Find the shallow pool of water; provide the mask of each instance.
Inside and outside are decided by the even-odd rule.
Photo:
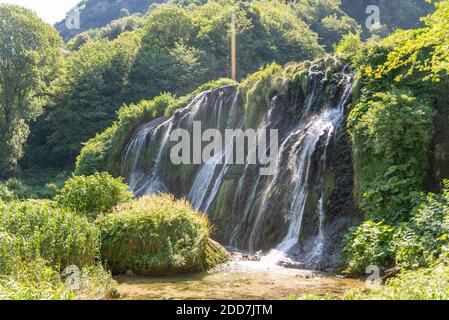
[[[119,282],[119,289],[122,299],[143,300],[164,300],[169,299],[184,300],[222,299],[226,300],[273,299],[281,299],[290,296],[300,296],[306,294],[316,294],[323,295],[328,294],[340,296],[348,289],[360,287],[364,285],[362,281],[351,279],[347,279],[336,276],[327,275],[306,270],[289,269],[254,261],[234,261],[214,271],[203,274],[186,275],[170,277],[134,277],[120,276],[115,279]]]

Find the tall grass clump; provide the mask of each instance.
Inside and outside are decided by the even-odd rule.
[[[209,245],[210,226],[206,216],[194,211],[189,203],[183,200],[176,200],[170,195],[161,195],[157,196],[147,196],[133,202],[121,205],[110,214],[98,220],[101,231],[101,254],[114,273],[122,273],[130,271],[143,275],[162,275],[183,272],[191,272],[204,271],[213,266],[210,262],[216,263],[210,255],[218,255],[223,254],[224,248],[215,249]]]
[[[67,180],[61,191],[56,198],[58,204],[73,211],[87,215],[89,218],[94,219],[99,215],[108,213],[116,206],[121,203],[132,200],[133,194],[128,191],[128,186],[124,183],[122,178],[114,178],[107,173],[96,173],[91,176],[75,176]]]
[[[0,202],[0,241],[2,245],[0,261],[14,256],[21,261],[32,261],[38,258],[42,258],[47,261],[49,265],[59,270],[71,265],[83,266],[95,264],[99,254],[99,230],[94,224],[90,224],[86,217],[82,217],[67,210],[56,206],[52,201],[14,201],[6,203]]]

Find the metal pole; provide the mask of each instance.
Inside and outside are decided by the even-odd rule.
[[[236,24],[235,17],[235,10],[232,15],[231,30],[231,47],[232,53],[231,51],[232,67],[232,79],[235,80],[237,79],[236,72],[236,27],[235,22]]]

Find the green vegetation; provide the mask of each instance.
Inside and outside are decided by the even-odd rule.
[[[355,19],[363,26],[365,36],[369,38],[370,34],[365,27],[365,22],[367,18],[366,12],[366,8],[371,5],[377,5],[380,10],[380,25],[372,31],[378,35],[385,35],[397,29],[413,29],[420,26],[420,18],[423,17],[432,12],[433,6],[426,0],[397,0],[393,1],[387,0],[341,0],[342,4],[342,10]]]
[[[106,173],[92,175],[73,177],[68,180],[54,201],[46,200],[28,200],[20,201],[12,199],[0,200],[0,299],[20,300],[25,299],[95,299],[114,298],[118,296],[117,285],[109,273],[99,263],[102,259],[115,272],[125,272],[129,270],[143,274],[170,274],[180,272],[205,271],[227,261],[229,257],[226,251],[219,245],[210,239],[210,228],[207,218],[192,209],[186,201],[175,201],[174,197],[168,195],[144,198],[130,202],[132,197],[122,179],[115,179]],[[76,287],[65,285],[75,280]],[[79,274],[71,273],[79,269]]]
[[[0,59],[1,63],[0,70],[0,179],[8,176],[18,169],[18,162],[24,155],[24,146],[29,134],[29,124],[42,112],[42,108],[48,100],[47,86],[54,80],[61,56],[60,47],[62,42],[57,32],[48,25],[42,22],[32,11],[13,5],[0,4],[0,20],[2,24],[0,34]]]
[[[16,247],[19,251],[21,260],[30,261],[40,257],[44,258],[51,266],[61,270],[70,265],[76,265],[80,267],[94,263],[98,255],[99,233],[96,227],[90,224],[86,217],[81,217],[64,209],[58,208],[53,202],[47,201],[16,201],[5,203],[0,203],[0,231],[5,232],[18,242]]]
[[[76,52],[69,51],[52,90],[44,114],[40,116],[31,128],[31,134],[22,164],[26,167],[37,166],[72,167],[82,147],[82,143],[93,138],[111,125],[119,108],[124,104],[137,103],[143,99],[148,100],[167,92],[177,97],[190,93],[205,83],[231,76],[230,24],[234,13],[236,18],[238,74],[239,80],[274,60],[279,64],[295,61],[315,58],[324,53],[323,44],[329,48],[347,32],[359,32],[356,23],[342,12],[336,4],[315,4],[311,7],[303,2],[292,5],[279,1],[256,0],[248,2],[239,2],[216,0],[203,5],[182,3],[182,7],[175,4],[152,6],[146,17],[126,17],[103,28],[87,31],[79,35],[67,44],[66,48]],[[89,6],[95,1],[88,1],[85,6]],[[308,25],[315,21],[312,30]],[[325,43],[320,43],[320,39],[325,39]]]
[[[414,191],[423,190],[423,184],[428,168],[428,152],[433,134],[433,110],[425,100],[415,98],[410,91],[392,89],[384,93],[362,93],[359,101],[351,111],[348,121],[349,132],[352,139],[355,168],[357,175],[356,191],[360,209],[371,219],[392,222],[402,221],[406,219],[411,207],[411,198]]]
[[[194,272],[203,271],[227,260],[227,255],[223,253],[223,248],[209,244],[210,227],[207,218],[194,211],[188,202],[181,200],[175,200],[173,196],[165,195],[144,197],[134,202],[117,207],[111,214],[100,219],[97,223],[101,230],[102,255],[115,273],[123,273],[129,271],[143,275],[162,275],[183,272]]]
[[[103,269],[97,262],[99,257],[100,235],[98,228],[89,222],[86,218],[57,207],[55,203],[48,201],[12,201],[5,203],[0,201],[0,299],[14,300],[33,299],[72,299],[76,298],[95,299],[100,299],[117,296],[116,284],[112,279],[110,274]],[[81,268],[79,276],[81,280],[78,288],[69,288],[65,284],[60,273],[72,264]]]
[[[381,222],[368,221],[353,229],[348,235],[346,240],[348,244],[346,250],[350,257],[348,267],[351,272],[363,273],[365,268],[369,265],[379,265],[387,268],[395,266],[401,269],[414,269],[431,266],[444,258],[448,248],[449,240],[449,214],[449,189],[446,187],[441,195],[429,194],[425,197],[419,197],[414,201],[419,203],[412,212],[410,220],[391,226]]]
[[[71,51],[75,51],[79,50],[82,46],[88,42],[93,41],[97,41],[103,39],[112,40],[116,39],[123,33],[136,30],[143,27],[145,20],[143,17],[135,16],[128,16],[123,18],[115,20],[110,23],[102,28],[90,29],[84,32],[77,35],[66,44],[66,48]]]
[[[76,298],[73,291],[67,289],[59,274],[47,266],[43,260],[37,260],[28,264],[16,265],[14,272],[9,271],[8,278],[3,274],[4,270],[2,268],[2,275],[0,278],[0,300],[72,300]]]
[[[0,300],[72,300],[76,299],[89,300],[106,299],[117,298],[118,294],[117,287],[117,283],[111,277],[110,273],[106,272],[101,265],[87,266],[81,269],[79,275],[79,283],[77,288],[69,289],[66,284],[66,280],[62,278],[60,273],[48,267],[43,259],[38,259],[28,263],[20,263],[16,265],[15,269],[6,276],[3,274],[0,278]]]
[[[345,295],[345,299],[352,300],[358,300],[362,299],[371,300],[447,300],[449,296],[447,288],[449,287],[449,270],[447,266],[443,265],[411,272],[403,272],[396,277],[388,280],[385,286],[350,292]]]
[[[124,184],[122,178],[114,178],[107,173],[97,173],[91,176],[76,176],[68,179],[60,192],[55,199],[59,205],[73,211],[87,216],[91,219],[95,219],[98,215],[102,215],[110,212],[113,208],[119,204],[127,202],[133,198],[133,194],[128,191],[128,186]]]
[[[52,98],[44,113],[35,123],[27,151],[27,155],[24,162],[30,166],[42,164],[62,168],[73,163],[78,154],[83,142],[87,140],[110,125],[116,116],[116,112],[123,103],[127,101],[126,85],[128,81],[128,76],[138,48],[139,39],[137,34],[127,33],[112,41],[104,40],[88,43],[78,51],[71,54],[67,57],[58,77],[53,85],[51,93]]]
[[[168,117],[178,109],[185,106],[198,94],[204,90],[210,90],[228,85],[236,84],[230,79],[223,78],[205,84],[191,94],[178,98],[176,98],[169,93],[165,93],[150,100],[143,100],[137,104],[131,104],[123,107],[119,110],[117,120],[106,130],[87,142],[81,151],[77,159],[75,171],[75,175],[88,175],[96,172],[107,171],[115,175],[120,175],[120,162],[122,153],[126,145],[134,131],[139,125],[143,124],[162,116]]]
[[[10,178],[0,182],[0,200],[8,201],[11,200],[40,199],[48,199],[53,198],[63,185],[67,177],[67,172],[61,172],[52,168],[45,168],[47,169],[27,170],[20,179],[16,178]]]
[[[399,276],[388,281],[385,287],[365,294],[357,293],[351,298],[424,299],[444,297],[447,292],[444,272],[446,272],[448,238],[448,187],[440,175],[438,185],[444,185],[439,194],[427,193],[431,170],[440,170],[429,158],[437,156],[431,154],[432,144],[446,143],[439,136],[442,129],[436,119],[444,116],[447,106],[444,93],[447,86],[447,64],[443,47],[447,44],[446,35],[443,31],[449,19],[447,12],[449,1],[440,1],[434,14],[425,19],[425,27],[417,30],[398,31],[381,41],[369,41],[363,44],[358,35],[347,35],[336,49],[340,55],[349,59],[358,70],[358,83],[351,112],[347,124],[353,147],[356,201],[359,208],[367,220],[358,226],[352,228],[346,238],[346,248],[348,271],[362,274],[368,265],[377,265],[385,269],[393,268],[402,271]],[[437,284],[439,276],[443,281]]]
[[[171,115],[203,91],[236,84],[245,100],[247,127],[256,127],[265,112],[264,108],[276,93],[285,93],[293,86],[307,93],[309,62],[332,50],[357,71],[357,79],[346,125],[352,146],[355,203],[363,219],[346,234],[345,258],[348,273],[360,274],[373,264],[399,273],[382,287],[346,294],[346,299],[447,299],[449,243],[449,189],[447,165],[449,146],[447,123],[448,87],[448,44],[449,0],[436,1],[436,11],[419,23],[419,17],[431,13],[432,3],[419,0],[375,1],[381,10],[381,23],[371,34],[365,29],[366,7],[372,2],[363,0],[233,1],[222,0],[120,1],[84,0],[79,3],[82,30],[65,30],[64,21],[56,26],[65,40],[71,39],[65,45],[55,29],[41,21],[33,12],[17,6],[0,4],[0,299],[52,299],[101,298],[117,296],[116,285],[106,267],[114,271],[151,275],[204,271],[228,260],[228,253],[210,238],[211,228],[207,219],[185,202],[168,195],[152,196],[135,200],[119,176],[124,148],[138,126]],[[231,73],[230,33],[233,17],[236,24],[237,44],[237,77],[241,84],[227,78]],[[66,287],[64,269],[72,265],[80,267],[80,288]],[[328,71],[333,69],[332,57],[319,60]],[[404,31],[395,28],[418,28]]]
[[[66,26],[66,19],[63,20],[55,25],[55,27],[66,41],[85,31],[102,27],[117,19],[130,16],[137,16],[146,13],[151,4],[163,2],[163,0],[107,0],[82,0],[70,11],[74,12],[77,9],[80,13],[80,29],[68,29]]]

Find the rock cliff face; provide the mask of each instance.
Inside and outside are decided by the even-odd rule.
[[[263,250],[269,259],[280,262],[291,259],[308,267],[322,269],[337,266],[342,244],[341,238],[356,217],[352,200],[352,182],[351,153],[344,124],[346,109],[351,97],[352,79],[347,70],[333,59],[319,61],[306,70],[296,75],[294,80],[286,81],[283,92],[274,92],[269,100],[262,99],[249,110],[244,98],[238,88],[233,86],[202,93],[190,105],[176,113],[169,119],[158,119],[139,127],[125,149],[122,161],[122,174],[137,195],[167,192],[189,199],[195,208],[207,213],[215,227],[214,236],[221,244],[252,252]],[[224,145],[208,164],[194,165],[174,165],[170,160],[170,152],[175,143],[169,141],[171,133],[180,127],[191,132],[196,121],[201,122],[203,131],[210,128],[218,129],[225,134],[225,129],[277,129],[279,137],[277,158],[278,163],[271,175],[260,175],[261,164],[223,164],[227,158],[234,155],[232,145]]]
[[[165,0],[83,0],[72,10],[79,10],[80,14],[80,29],[73,29],[67,28],[66,22],[67,18],[55,24],[55,27],[64,39],[66,41],[78,34],[89,29],[103,27],[112,21],[128,15],[137,14],[145,14],[151,4],[165,2]]]

